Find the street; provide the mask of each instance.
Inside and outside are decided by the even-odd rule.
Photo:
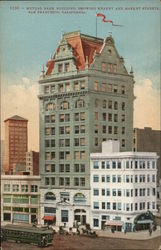
[[[84,236],[80,236],[62,235],[56,234],[54,237],[52,246],[49,246],[44,249],[51,250],[103,250],[114,250],[112,249],[119,250],[127,250],[125,249],[134,250],[134,249],[141,250],[145,250],[143,249],[150,250],[158,250],[161,243],[161,236],[146,240],[136,240],[122,239],[112,238],[102,237],[92,238]],[[22,244],[20,243],[18,244],[14,242],[3,242],[2,247],[3,250],[16,250],[14,249],[21,250],[39,250],[40,248],[36,246],[28,244]]]

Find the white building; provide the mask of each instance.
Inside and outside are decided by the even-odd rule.
[[[146,213],[145,217],[143,221],[138,221],[141,225],[145,223],[144,228],[148,227],[151,221],[149,220],[146,212],[151,211],[154,215],[157,212],[156,205],[157,200],[156,193],[157,157],[156,153],[140,152],[119,152],[119,142],[110,140],[102,143],[102,153],[94,153],[90,154],[91,182],[91,228],[100,229],[106,225],[112,226],[117,230],[123,231],[125,228],[129,231],[133,230],[135,217],[141,214]]]
[[[40,176],[17,175],[2,175],[1,178],[1,223],[5,224],[6,223],[25,223],[29,224],[33,222],[34,222],[36,218],[39,224],[40,222]]]

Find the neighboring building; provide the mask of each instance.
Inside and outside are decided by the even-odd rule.
[[[39,224],[40,222],[40,176],[34,176],[14,175],[2,175],[1,178],[1,222],[2,224],[7,223],[32,223],[36,218],[38,221]]]
[[[0,170],[1,176],[4,172],[4,163],[5,165],[4,158],[4,140],[1,140],[0,143],[1,143],[0,154]]]
[[[158,172],[157,176],[158,184],[161,177],[161,158],[160,160],[161,154],[161,130],[153,130],[153,129],[149,127],[145,127],[144,129],[135,128],[134,131],[134,141],[133,150],[137,152],[156,152],[159,157],[158,162]]]
[[[12,117],[5,120],[5,168],[5,173],[8,174],[13,174],[13,164],[20,164],[25,165],[26,163],[26,154],[28,147],[28,135],[27,126],[28,120],[27,120],[17,115]]]
[[[38,175],[40,174],[39,167],[39,152],[31,151],[29,152],[27,152],[26,155],[26,171],[30,173],[30,175]]]
[[[121,151],[132,150],[133,132],[133,106],[134,96],[133,92],[134,84],[133,72],[128,73],[125,67],[123,58],[119,56],[112,37],[107,37],[105,40],[98,38],[82,34],[78,31],[64,34],[61,40],[53,58],[47,64],[47,73],[43,70],[39,81],[40,127],[40,164],[41,186],[41,200],[42,214],[51,209],[54,216],[56,215],[56,222],[58,225],[65,222],[68,226],[72,226],[74,221],[89,222],[89,211],[90,203],[89,199],[90,191],[90,161],[89,156],[91,152],[96,152],[101,151],[101,145],[102,141],[109,139],[115,140],[119,139],[121,143]]]
[[[18,175],[20,172],[22,174],[26,172],[26,165],[22,164],[18,164],[14,163],[13,166],[13,173],[14,175]]]
[[[135,222],[140,223],[139,228],[147,228],[152,221],[148,219],[137,221],[138,215],[143,214],[147,217],[146,214],[149,215],[148,210],[155,214],[157,213],[157,187],[156,183],[157,171],[157,161],[158,157],[156,153],[142,152],[119,152],[119,142],[115,141],[102,142],[102,153],[93,153],[90,155],[91,181],[91,212],[90,219],[91,227],[97,229],[101,229],[105,226],[111,226],[120,231],[123,230],[132,231],[134,226]]]

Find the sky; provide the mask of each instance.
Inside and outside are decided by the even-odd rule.
[[[4,139],[4,120],[14,115],[19,115],[29,120],[28,124],[29,136],[29,150],[39,150],[39,105],[37,96],[39,87],[38,82],[40,74],[42,68],[54,53],[61,39],[63,33],[79,30],[83,33],[89,35],[96,36],[96,22],[97,24],[97,36],[103,38],[111,34],[114,38],[116,47],[120,56],[123,56],[127,70],[130,71],[131,64],[133,67],[135,82],[134,93],[136,97],[134,104],[134,127],[140,128],[151,127],[154,129],[160,129],[160,0],[141,0],[127,1],[121,0],[113,1],[108,0],[104,1],[0,1],[0,53],[1,57],[0,64],[1,86],[1,138]],[[96,13],[101,13],[116,24],[123,25],[122,27],[113,26],[109,23],[102,23],[101,18],[96,16]]]

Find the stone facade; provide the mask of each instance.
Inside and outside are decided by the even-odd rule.
[[[42,195],[41,199],[42,205],[42,212],[45,205],[44,194],[50,190],[56,195],[56,202],[60,202],[60,191],[65,189],[70,195],[70,206],[74,206],[73,199],[73,190],[80,193],[87,198],[90,187],[90,160],[89,156],[91,152],[97,152],[101,151],[101,142],[108,139],[120,140],[121,144],[121,151],[132,150],[133,118],[133,104],[134,96],[133,92],[134,82],[132,69],[129,74],[125,68],[123,58],[119,56],[112,37],[108,37],[104,40],[100,38],[93,37],[76,32],[72,32],[63,35],[55,54],[47,64],[47,72],[43,70],[39,82],[40,132],[40,165],[41,185]],[[56,211],[56,220],[59,225],[61,223],[59,214],[61,213],[61,205]],[[83,209],[86,211],[86,220],[89,221],[88,214],[88,210],[85,204]],[[74,220],[74,213],[69,220],[71,224]]]
[[[102,147],[102,153],[94,153],[90,154],[91,164],[91,214],[90,218],[91,228],[100,229],[104,228],[104,225],[115,226],[115,228],[124,231],[124,230],[133,231],[135,218],[142,213],[146,213],[150,210],[153,214],[157,213],[157,162],[158,157],[156,153],[142,152],[119,152],[117,145],[111,147],[114,143],[119,145],[119,142],[107,141],[109,142],[103,142]],[[145,228],[148,228],[150,222],[146,220],[141,222],[145,224]]]

